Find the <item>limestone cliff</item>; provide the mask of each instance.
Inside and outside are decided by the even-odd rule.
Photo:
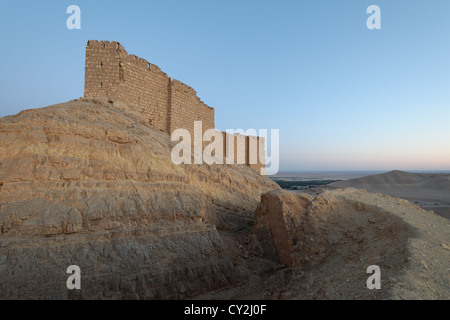
[[[83,99],[41,109],[29,110],[0,119],[0,299],[30,298],[49,299],[79,298],[84,299],[126,298],[137,299],[179,299],[238,283],[242,276],[230,259],[228,251],[218,231],[236,230],[252,224],[253,214],[262,193],[279,188],[276,184],[245,166],[215,165],[174,165],[170,159],[171,143],[168,135],[139,122],[140,117],[118,104],[106,101],[90,101]],[[68,291],[66,287],[66,268],[71,265],[79,265],[82,275],[82,291]]]

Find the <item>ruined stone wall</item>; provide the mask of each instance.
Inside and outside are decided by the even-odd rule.
[[[121,47],[119,43],[115,42],[107,42],[89,41],[86,50],[85,75],[85,97],[102,97],[113,98],[117,96],[119,85],[119,73],[120,49]]]
[[[119,65],[120,83],[119,93],[117,99],[124,102],[134,110],[141,114],[145,123],[162,131],[170,133],[169,123],[170,103],[169,105],[170,78],[156,66],[149,63],[144,59],[131,55],[122,54]]]
[[[235,164],[244,164],[261,174],[265,174],[264,167],[265,169],[265,141],[263,137],[247,136],[236,134],[232,135],[224,132],[222,133],[223,139],[223,154]]]
[[[171,83],[171,92],[170,99],[171,103],[170,124],[170,131],[171,131],[181,128],[186,129],[193,133],[194,131],[194,121],[202,121],[202,126],[203,132],[209,129],[214,129],[215,126],[214,121],[214,109],[208,106],[198,98],[195,90],[183,83],[177,80],[173,80]]]
[[[96,41],[88,41],[86,52],[85,97],[102,97],[125,103],[130,109],[141,114],[143,122],[162,131],[169,133],[176,129],[181,128],[187,129],[193,134],[194,121],[202,121],[204,130],[214,128],[214,109],[208,106],[199,99],[194,89],[177,80],[173,80],[158,67],[141,58],[134,55],[129,55],[125,49],[118,42]]]
[[[90,40],[86,48],[85,83],[85,98],[106,98],[114,101],[121,102],[131,110],[139,114],[141,122],[167,133],[171,134],[175,129],[187,129],[194,139],[194,121],[202,121],[203,134],[206,130],[215,128],[214,109],[206,105],[198,96],[194,89],[178,80],[172,79],[158,67],[141,58],[134,55],[129,55],[119,42],[95,41]],[[234,153],[234,163],[247,165],[259,173],[264,166],[264,158],[256,157],[257,164],[252,164],[249,151],[250,141],[259,141],[257,137],[235,136]],[[224,140],[224,149],[228,145]],[[257,142],[258,154],[260,144]]]
[[[246,142],[246,164],[251,168],[257,172],[263,175],[265,174],[265,139],[261,137],[252,136],[248,136]]]

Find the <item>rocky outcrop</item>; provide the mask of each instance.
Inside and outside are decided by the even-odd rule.
[[[307,206],[314,198],[307,194],[298,194],[281,190],[275,191],[266,193],[262,195],[260,204],[255,212],[255,219],[256,223],[255,232],[266,256],[273,260],[278,260],[283,264],[291,267],[295,265],[294,256],[294,244],[298,229],[297,223],[302,220],[302,216],[307,212]]]
[[[266,193],[256,211],[255,232],[263,246],[265,256],[288,266],[291,271],[291,283],[280,298],[313,299],[447,299],[450,291],[450,282],[448,276],[450,261],[449,241],[450,237],[448,220],[411,204],[408,201],[354,189],[344,189],[324,192],[315,198],[308,195],[279,190]],[[382,290],[368,290],[365,282],[369,276],[366,271],[370,265],[378,265],[381,270]]]
[[[71,298],[90,299],[119,298],[152,299],[182,299],[210,290],[229,286],[241,280],[240,273],[230,261],[226,247],[219,232],[238,229],[253,224],[253,214],[262,193],[279,188],[276,184],[245,166],[217,165],[174,165],[170,159],[171,146],[170,137],[140,122],[140,116],[110,101],[90,101],[83,99],[41,109],[23,111],[19,115],[0,118],[0,299],[30,298],[35,299],[64,299]],[[66,287],[66,268],[71,265],[79,265],[82,273],[82,291],[68,291]]]

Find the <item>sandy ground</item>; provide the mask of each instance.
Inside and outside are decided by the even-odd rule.
[[[426,210],[431,211],[450,220],[450,190],[448,192],[442,192],[431,190],[422,189],[416,186],[402,186],[380,187],[375,186],[373,187],[362,188],[371,193],[379,193],[390,196],[402,198]]]

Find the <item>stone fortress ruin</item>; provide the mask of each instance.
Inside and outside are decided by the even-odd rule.
[[[85,78],[84,98],[106,98],[113,101],[122,103],[131,110],[142,115],[140,121],[154,128],[167,133],[171,135],[174,130],[182,128],[187,130],[194,136],[194,121],[201,121],[203,133],[207,130],[215,128],[214,110],[198,98],[195,90],[182,82],[171,78],[158,67],[141,58],[134,55],[129,55],[119,42],[99,41],[90,40],[87,44],[86,51]],[[236,164],[245,164],[260,173],[265,166],[264,157],[258,156],[263,153],[264,139],[254,136],[232,135],[222,132],[224,139],[223,154],[231,157]]]

